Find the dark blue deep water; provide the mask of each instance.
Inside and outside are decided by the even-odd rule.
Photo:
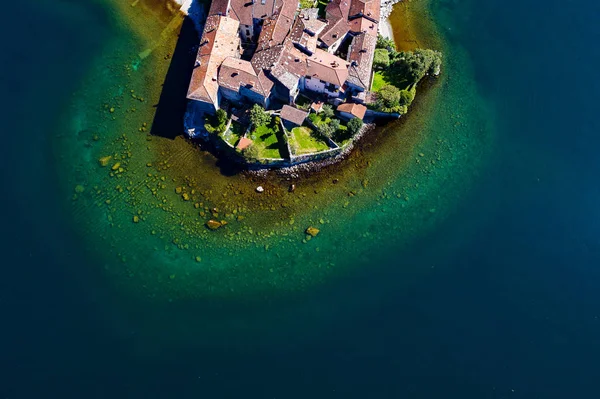
[[[600,398],[600,213],[598,92],[597,67],[600,61],[600,4],[593,1],[524,0],[513,4],[498,0],[477,1],[435,1],[433,14],[452,45],[465,48],[471,59],[480,94],[493,105],[496,115],[495,160],[454,215],[402,256],[403,263],[423,264],[436,270],[374,302],[368,299],[385,277],[380,275],[347,282],[353,293],[350,308],[316,334],[308,324],[258,351],[224,346],[186,351],[139,353],[134,325],[117,334],[112,324],[125,324],[123,306],[102,288],[102,274],[90,275],[90,260],[81,252],[56,189],[60,178],[51,164],[49,132],[105,35],[109,35],[104,7],[70,1],[4,4],[0,77],[2,126],[0,207],[2,214],[0,301],[0,398],[383,398]]]

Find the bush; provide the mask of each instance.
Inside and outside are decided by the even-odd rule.
[[[300,8],[303,9],[309,8],[313,8],[315,4],[315,1],[313,0],[300,0]]]
[[[439,51],[418,49],[413,52],[402,52],[398,54],[392,68],[392,74],[405,77],[409,82],[409,86],[417,83],[427,74],[432,74],[436,75],[440,73],[442,59],[442,55]]]
[[[402,106],[410,106],[410,105],[414,99],[415,95],[415,87],[413,86],[414,87],[410,90],[401,90],[400,93],[400,97],[399,104]]]
[[[376,46],[376,48],[381,49],[385,49],[391,52],[396,50],[396,47],[394,42],[392,39],[384,37],[383,36],[378,34]]]
[[[364,122],[360,119],[355,117],[350,120],[347,125],[348,129],[352,135],[353,135],[357,134],[362,127]]]
[[[220,134],[224,132],[227,125],[228,116],[225,110],[219,109],[214,116],[205,116],[205,123],[204,128],[210,133]]]
[[[266,112],[262,106],[255,104],[251,109],[250,114],[250,118],[251,122],[255,129],[258,127],[267,125],[271,120],[271,115]]]
[[[379,110],[385,112],[398,112],[400,105],[401,94],[399,89],[392,85],[386,85],[381,88],[377,94],[377,98],[376,105]]]
[[[334,112],[332,106],[328,104],[324,104],[321,111],[322,115],[326,118],[328,117],[330,118],[334,116]]]
[[[318,126],[319,133],[320,133],[326,137],[331,138],[338,130],[340,126],[340,121],[337,119],[333,119],[328,123],[323,123]]]
[[[259,159],[259,150],[254,144],[250,144],[249,146],[245,148],[242,152],[243,157],[248,161],[255,161]]]
[[[218,125],[225,125],[227,121],[228,118],[227,113],[226,111],[222,109],[218,109],[216,113],[216,117]]]
[[[390,55],[388,50],[386,49],[376,49],[374,53],[373,66],[377,67],[378,68],[385,68],[389,66],[390,62]]]

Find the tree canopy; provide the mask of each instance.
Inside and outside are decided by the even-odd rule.
[[[328,104],[324,104],[322,107],[322,111],[321,111],[324,117],[328,117],[330,118],[334,116],[334,112],[332,106]]]
[[[219,108],[214,116],[210,115],[206,116],[204,121],[206,122],[204,126],[206,130],[210,133],[214,133],[219,134],[224,132],[227,125],[228,116],[226,111]]]
[[[385,68],[389,66],[390,62],[390,54],[388,50],[386,49],[375,49],[373,63],[374,66],[380,68]]]
[[[378,34],[376,46],[376,48],[381,49],[385,49],[391,52],[396,50],[396,46],[393,40],[391,39]]]
[[[427,49],[417,49],[412,52],[401,52],[394,58],[396,58],[392,68],[392,73],[399,76],[404,76],[408,80],[410,85],[416,84],[427,74],[431,74],[438,75],[440,70],[442,59],[442,54],[438,51]]]
[[[340,126],[340,121],[337,119],[333,119],[328,123],[322,123],[316,126],[321,134],[329,138],[330,138],[339,130]]]
[[[381,88],[377,94],[377,100],[376,102],[378,109],[384,112],[398,112],[400,105],[401,91],[396,87],[392,85],[386,85]]]
[[[254,161],[258,159],[260,154],[259,155],[259,150],[257,146],[252,143],[242,151],[242,154],[245,159],[249,161]]]
[[[359,119],[361,118],[351,118],[347,125],[348,129],[352,135],[355,135],[362,128],[363,124],[363,120]]]
[[[252,124],[255,128],[266,125],[271,121],[271,115],[266,112],[262,106],[255,104],[250,111],[250,119]]]

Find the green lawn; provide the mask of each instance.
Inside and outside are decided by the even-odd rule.
[[[384,86],[390,83],[381,71],[376,71],[373,78],[372,89],[371,91],[376,92]]]
[[[235,147],[239,140],[245,132],[246,128],[239,123],[232,120],[230,127],[227,131],[222,134],[222,138],[231,145]]]
[[[329,149],[329,147],[311,128],[302,126],[292,129],[291,133],[290,144],[292,147],[295,155],[300,155],[304,154],[324,151]]]
[[[265,126],[261,126],[254,130],[250,137],[259,151],[259,158],[284,158],[287,152],[285,142],[282,133],[274,125],[273,119],[270,124]]]

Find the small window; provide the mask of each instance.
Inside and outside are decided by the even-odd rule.
[[[306,79],[310,80],[311,78],[311,76],[306,76]]]
[[[324,80],[320,80],[321,83],[325,84],[326,82]]]

